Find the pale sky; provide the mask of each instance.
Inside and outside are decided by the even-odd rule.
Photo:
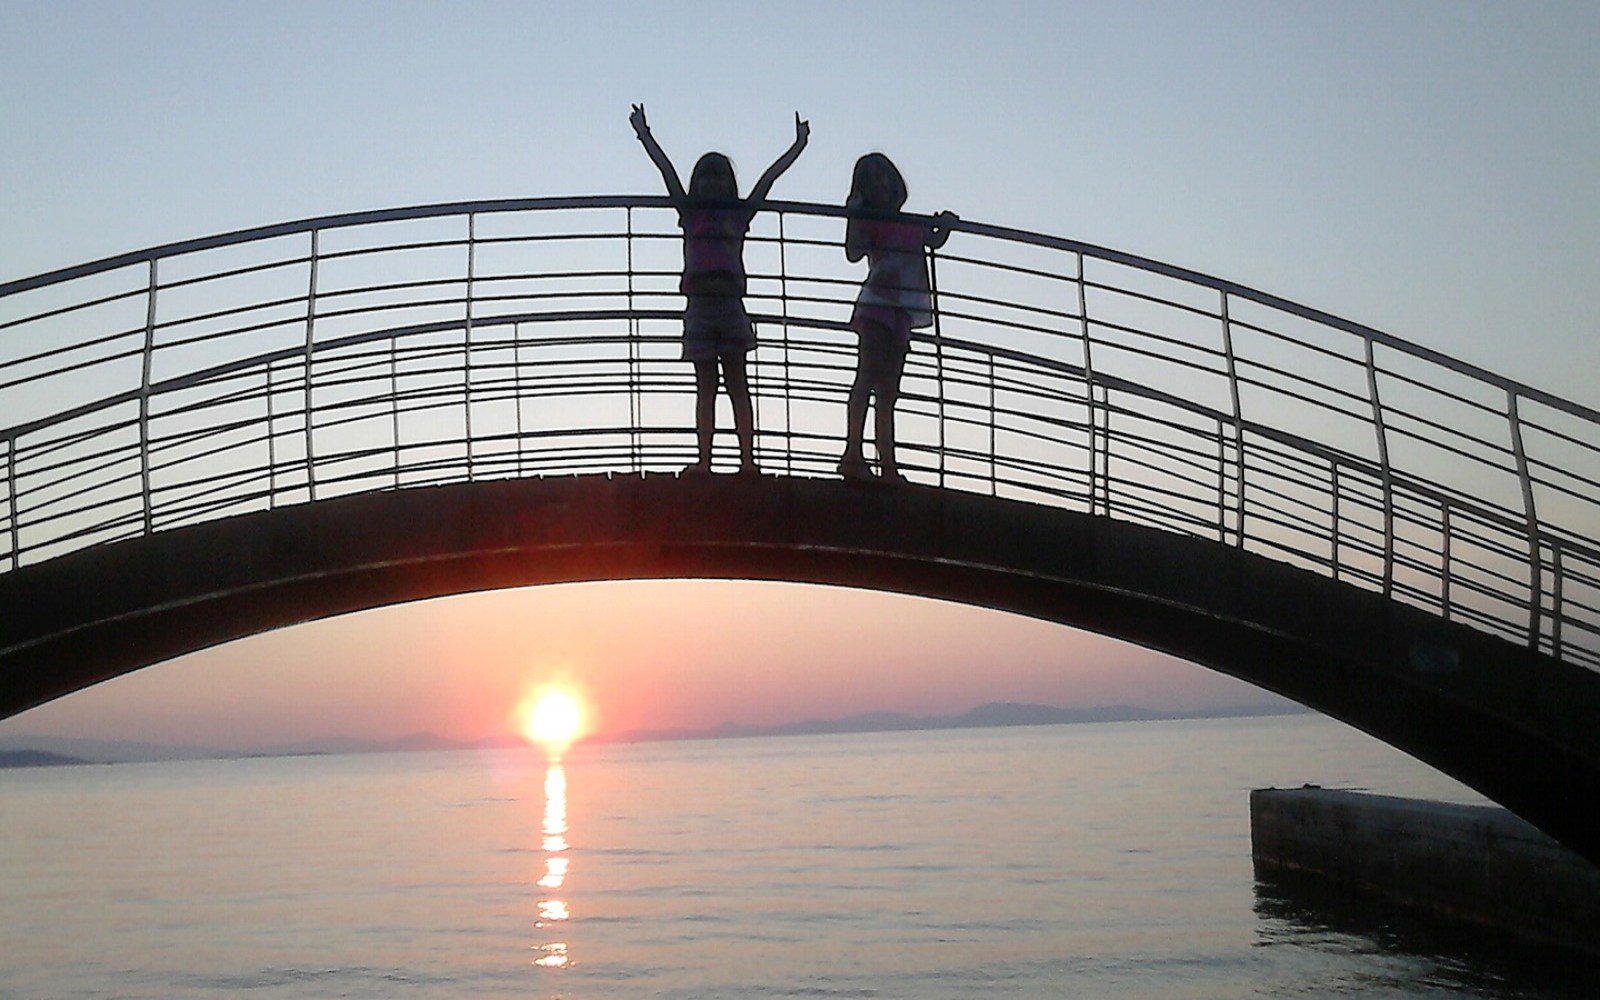
[[[657,136],[682,168],[707,148],[730,153],[745,185],[791,140],[794,110],[812,122],[812,144],[773,195],[801,201],[842,201],[855,157],[874,148],[889,153],[907,175],[913,211],[955,210],[966,218],[1085,240],[1224,277],[1352,319],[1591,405],[1600,398],[1600,6],[1591,3],[859,4],[228,3],[0,3],[0,281],[169,241],[320,214],[475,198],[657,192],[660,181],[626,125],[630,103],[645,102]],[[401,734],[423,728],[466,737],[497,729],[500,704],[528,681],[559,670],[591,689],[608,728],[773,721],[869,710],[956,711],[997,699],[1173,708],[1262,697],[1215,674],[1055,626],[884,595],[767,585],[640,584],[557,588],[455,599],[293,629],[164,665],[1,724],[0,730],[176,740]]]

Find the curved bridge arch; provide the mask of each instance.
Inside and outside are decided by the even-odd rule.
[[[1346,720],[1456,775],[1599,860],[1600,836],[1585,815],[1600,767],[1591,721],[1600,715],[1600,414],[1365,327],[1236,284],[1078,242],[966,222],[931,263],[937,324],[914,345],[900,413],[906,490],[849,490],[833,477],[854,350],[844,324],[859,274],[843,262],[841,209],[772,202],[749,239],[750,306],[763,330],[752,364],[760,461],[775,479],[694,483],[659,475],[691,457],[690,374],[677,357],[677,234],[665,199],[618,197],[429,206],[297,222],[162,247],[0,285],[0,716],[172,655],[283,624],[397,601],[523,583],[653,576],[729,576],[878,587],[1011,610],[1131,639],[1253,681]]]
[[[1264,687],[1357,726],[1476,787],[1592,857],[1600,856],[1600,828],[1584,790],[1600,787],[1600,736],[1583,707],[1600,703],[1600,676],[1361,590],[1225,545],[1084,514],[935,488],[875,489],[816,479],[716,477],[706,482],[653,475],[528,479],[373,493],[231,518],[79,552],[0,577],[0,597],[13,612],[5,664],[8,707],[42,702],[126,671],[229,640],[338,613],[471,591],[538,584],[649,578],[733,578],[844,585],[957,601],[1070,625],[1156,648]]]

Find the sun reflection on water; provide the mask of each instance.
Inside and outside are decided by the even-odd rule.
[[[544,954],[533,962],[537,966],[554,968],[567,966],[568,962],[567,944],[562,942],[555,942],[535,947]]]
[[[569,859],[564,853],[568,850],[566,796],[567,787],[564,769],[559,762],[551,762],[544,782],[545,804],[542,827],[542,847],[545,852],[544,873],[535,884],[546,890],[557,890],[562,887],[569,869]],[[537,902],[538,914],[537,928],[553,929],[571,916],[566,900],[544,897]],[[568,945],[565,941],[550,941],[532,946],[539,955],[532,964],[546,968],[566,967],[570,961]]]
[[[565,858],[555,857],[547,857],[546,862],[546,871],[544,876],[536,883],[544,888],[553,889],[560,888],[563,883],[568,863]]]

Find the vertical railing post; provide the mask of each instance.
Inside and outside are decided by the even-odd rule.
[[[786,213],[780,212],[778,216],[778,228],[780,263],[780,283],[781,313],[783,321],[782,348],[783,419],[785,460],[785,471],[787,475],[793,475],[794,441],[792,418],[792,377],[790,351],[790,308],[787,267]]]
[[[1099,490],[1098,479],[1098,420],[1096,412],[1094,367],[1092,361],[1091,336],[1087,312],[1086,279],[1084,254],[1078,250],[1076,257],[1078,268],[1078,287],[1080,331],[1083,348],[1083,365],[1088,436],[1088,455],[1087,480],[1089,512],[1095,514]]]
[[[1512,447],[1523,500],[1529,552],[1529,609],[1528,643],[1530,649],[1538,649],[1542,598],[1542,564],[1540,556],[1540,533],[1531,478],[1523,439],[1516,392],[1507,388],[1508,419]]]
[[[1556,542],[1551,542],[1552,592],[1551,655],[1560,660],[1562,653],[1562,626],[1564,615],[1563,586],[1564,576],[1562,557],[1562,546]]]
[[[639,322],[636,315],[634,249],[633,206],[628,206],[625,211],[627,288],[629,393],[630,411],[630,451],[632,464],[636,471],[643,472],[643,460],[641,447],[642,402],[639,369]]]
[[[928,246],[927,251],[935,349],[937,396],[937,411],[938,487],[945,488],[947,473],[946,428],[946,392],[942,330],[936,260],[937,256],[935,249]]]
[[[1441,503],[1441,617],[1447,620],[1451,618],[1452,604],[1452,537],[1453,533],[1450,514],[1450,507],[1448,503]]]
[[[144,532],[149,535],[153,530],[153,505],[151,475],[150,396],[153,362],[154,336],[157,305],[158,275],[157,258],[149,260],[149,274],[145,334],[142,353],[139,423],[141,481]]]
[[[268,509],[276,509],[277,485],[277,472],[275,415],[274,404],[274,385],[273,376],[276,362],[269,360],[266,366],[265,377],[265,391],[266,431],[268,459],[267,469],[268,489]]]
[[[1330,531],[1330,553],[1332,576],[1335,581],[1341,580],[1341,555],[1340,551],[1341,529],[1341,504],[1340,465],[1335,461],[1330,464],[1330,489],[1331,493],[1330,516],[1331,520]]]
[[[1091,448],[1092,471],[1091,476],[1092,493],[1090,513],[1109,516],[1111,509],[1110,457],[1111,453],[1109,388],[1091,382],[1090,388]]]
[[[1235,516],[1235,544],[1243,548],[1245,533],[1245,517],[1246,469],[1241,399],[1231,327],[1228,292],[1224,289],[1220,291],[1220,321],[1232,411],[1235,460],[1236,505]]]
[[[1373,410],[1373,418],[1380,470],[1383,508],[1383,538],[1384,558],[1382,584],[1383,597],[1388,598],[1392,594],[1394,571],[1394,520],[1393,487],[1386,430],[1378,384],[1373,341],[1370,336],[1363,336],[1365,363],[1369,394]]]
[[[313,393],[314,331],[315,327],[319,248],[319,231],[313,228],[310,233],[311,244],[310,251],[304,355],[304,438],[305,458],[308,499],[314,502],[316,498],[314,447]]]
[[[473,408],[473,287],[475,276],[475,213],[467,213],[468,227],[463,347],[464,377],[464,427],[466,450],[466,477],[469,482],[474,479],[474,441],[472,416]]]
[[[389,336],[389,347],[391,430],[393,445],[393,457],[392,480],[394,488],[398,489],[400,485],[401,461],[402,446],[399,413],[398,366],[398,342],[396,337]]]
[[[751,413],[752,451],[756,458],[758,468],[762,437],[761,432],[762,425],[761,418],[761,347],[758,339],[753,342],[752,348],[746,356],[747,384],[749,394]],[[756,329],[752,322],[752,331]]]
[[[990,490],[991,496],[997,495],[997,435],[996,431],[997,409],[996,365],[993,351],[988,354],[988,367],[989,393],[988,408],[990,467]]]
[[[17,439],[13,436],[7,440],[7,472],[11,569],[20,568],[20,546],[18,480],[16,455],[17,447]]]
[[[517,472],[519,476],[527,475],[527,451],[524,440],[526,426],[524,412],[523,347],[520,323],[513,323],[513,375],[516,422]]]
[[[1227,544],[1226,512],[1228,492],[1227,485],[1227,469],[1225,425],[1220,416],[1216,420],[1216,442],[1218,450],[1218,471],[1216,525],[1219,543]]]

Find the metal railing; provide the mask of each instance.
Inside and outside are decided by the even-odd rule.
[[[666,198],[619,196],[446,204],[314,219],[164,246],[0,285],[0,572],[88,546],[238,513],[374,490],[520,476],[678,469],[694,458],[692,369],[678,359],[680,234]],[[1594,669],[1600,661],[1600,414],[1388,335],[1227,281],[1073,241],[964,221],[931,263],[937,307],[934,328],[919,333],[907,366],[899,419],[902,467],[915,482],[1059,506],[1215,540],[1319,572]],[[844,398],[856,357],[846,320],[863,271],[842,256],[843,209],[775,201],[758,215],[745,251],[759,344],[751,359],[759,462],[772,474],[832,476],[842,448]]]

